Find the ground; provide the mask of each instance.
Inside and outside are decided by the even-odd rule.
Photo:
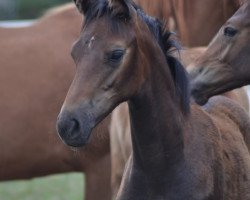
[[[83,183],[84,185],[83,175],[79,173],[73,173],[67,174],[50,176],[43,178],[37,178],[30,181],[18,181],[0,182],[0,199],[3,200],[70,200],[68,199],[77,200],[83,200]]]

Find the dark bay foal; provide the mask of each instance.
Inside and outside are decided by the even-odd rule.
[[[176,59],[170,56],[170,52],[174,47],[174,41],[170,39],[170,33],[166,31],[160,22],[146,15],[129,0],[115,0],[105,1],[77,0],[76,5],[85,16],[85,23],[79,39],[75,44],[71,53],[77,66],[76,74],[58,118],[57,128],[62,140],[70,146],[79,147],[87,144],[93,128],[121,102],[128,101],[130,114],[132,143],[133,151],[126,168],[124,176],[117,199],[122,200],[212,200],[250,200],[250,155],[244,140],[245,130],[250,128],[249,119],[244,110],[228,99],[222,97],[213,99],[209,102],[203,110],[198,105],[189,105],[188,83],[184,69]]]

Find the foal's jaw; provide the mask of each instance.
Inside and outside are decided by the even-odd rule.
[[[68,145],[74,147],[80,147],[84,146],[89,143],[91,133],[94,127],[98,125],[117,105],[116,97],[102,95],[98,98],[84,100],[80,103],[78,105],[70,106],[66,104],[63,107],[58,117],[57,124],[57,130],[61,139]]]

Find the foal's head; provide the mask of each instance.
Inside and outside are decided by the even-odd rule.
[[[169,33],[162,37],[157,37],[163,32],[161,24],[153,18],[147,16],[134,4],[128,0],[98,0],[94,1],[90,0],[77,0],[76,4],[78,8],[85,16],[85,22],[79,39],[74,45],[72,49],[72,56],[76,64],[76,74],[68,93],[58,119],[57,127],[60,135],[64,142],[71,146],[79,147],[87,143],[92,129],[120,103],[129,99],[138,92],[148,77],[152,63],[151,59],[152,57],[150,52],[154,50],[158,52],[159,56],[165,56],[160,46],[157,38],[168,39]]]
[[[243,85],[249,83],[249,78],[250,70],[249,66],[250,62],[250,14],[250,1],[247,0],[240,8],[222,27],[208,47],[207,51],[204,54],[197,62],[195,67],[191,70],[191,76],[193,80],[192,89],[192,93],[198,103],[205,104],[209,97],[219,94]]]

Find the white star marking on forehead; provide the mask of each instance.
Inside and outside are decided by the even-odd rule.
[[[94,37],[93,35],[89,42],[88,48],[91,48],[92,44],[95,39],[95,35]]]

